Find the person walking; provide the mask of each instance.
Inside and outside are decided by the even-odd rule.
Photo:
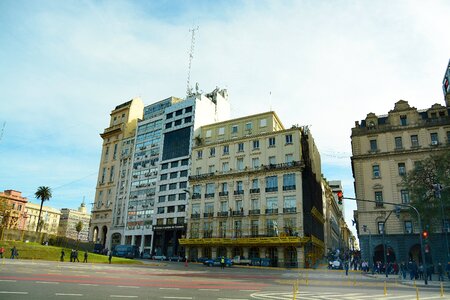
[[[438,281],[444,281],[443,271],[443,267],[441,263],[439,261],[437,268],[438,277]]]
[[[75,250],[74,255],[74,263],[76,259],[77,262],[80,262],[78,258],[78,250]]]
[[[63,262],[64,262],[64,259],[65,253],[63,248],[61,251],[60,261]]]
[[[71,249],[70,258],[70,262],[74,262],[74,249]]]
[[[224,269],[225,267],[225,259],[222,255],[220,262],[221,265],[221,269]]]
[[[83,263],[87,263],[88,261],[87,262],[88,256],[88,252],[86,251],[85,250]]]
[[[0,258],[3,258],[3,255],[5,250],[3,246],[1,247],[0,248]]]
[[[446,268],[445,268],[448,278],[449,282],[450,280],[450,260],[447,264]]]
[[[12,249],[11,247],[11,254],[10,259],[14,259],[15,257],[16,248],[14,245]]]
[[[188,258],[189,257],[185,256],[185,265],[184,263],[185,267],[188,267]]]
[[[349,263],[347,259],[344,263],[345,271],[347,277],[348,275],[349,267]]]
[[[108,258],[109,264],[111,264],[112,258],[112,251],[109,250],[108,253]]]

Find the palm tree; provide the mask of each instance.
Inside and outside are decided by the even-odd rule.
[[[37,233],[41,228],[40,224],[41,218],[42,209],[44,201],[49,201],[52,196],[51,189],[48,187],[44,186],[40,186],[36,192],[35,191],[35,196],[36,198],[41,200],[40,208],[39,213],[38,220],[37,224],[36,231]]]

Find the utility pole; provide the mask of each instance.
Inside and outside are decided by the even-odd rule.
[[[188,31],[192,32],[191,39],[191,44],[189,54],[189,62],[187,79],[186,98],[187,97],[192,93],[190,85],[190,79],[191,67],[193,58],[195,42],[195,32],[199,30],[199,29],[198,25],[196,28],[193,28]]]

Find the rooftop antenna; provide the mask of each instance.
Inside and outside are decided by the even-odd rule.
[[[190,86],[190,78],[191,66],[193,57],[195,42],[195,32],[199,30],[199,29],[198,25],[197,27],[191,29],[188,31],[192,32],[191,39],[191,45],[189,55],[189,64],[188,69],[187,84],[186,95],[187,97],[192,94],[192,90]]]

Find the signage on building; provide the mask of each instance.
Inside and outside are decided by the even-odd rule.
[[[183,224],[173,224],[171,225],[155,225],[153,226],[154,230],[163,230],[180,229],[185,229],[185,225]]]

